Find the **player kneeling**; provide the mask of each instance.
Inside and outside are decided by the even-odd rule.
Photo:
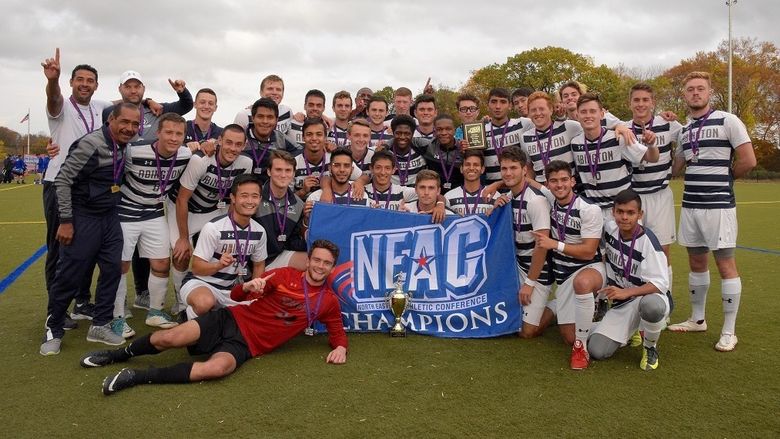
[[[338,257],[339,249],[330,241],[316,240],[308,253],[307,270],[303,272],[290,267],[278,268],[248,282],[234,286],[230,296],[236,301],[252,300],[253,302],[214,310],[169,330],[157,331],[138,340],[123,349],[98,351],[86,354],[79,363],[84,367],[98,367],[126,361],[135,356],[157,354],[167,349],[185,347],[192,355],[210,354],[206,362],[187,362],[164,368],[134,369],[125,368],[105,378],[102,390],[105,395],[110,395],[126,388],[141,384],[186,383],[220,378],[228,375],[250,358],[269,353],[302,332],[314,336],[313,323],[318,320],[326,326],[332,350],[325,359],[327,363],[341,364],[346,362],[347,342],[337,297],[326,283]]]
[[[594,328],[587,342],[587,348],[591,358],[598,360],[610,358],[620,346],[625,346],[637,329],[642,332],[644,351],[640,366],[643,370],[653,370],[659,366],[656,344],[670,310],[668,295],[669,283],[666,257],[658,240],[652,231],[638,224],[643,215],[641,197],[631,189],[625,189],[616,196],[613,209],[614,221],[610,220],[605,224],[603,237],[606,254],[608,286],[602,290],[613,304],[604,317]]]

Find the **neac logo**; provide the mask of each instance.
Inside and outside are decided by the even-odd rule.
[[[487,278],[485,253],[490,237],[491,230],[483,219],[477,216],[456,219],[446,228],[436,224],[393,230],[373,230],[351,234],[351,257],[353,268],[354,300],[359,303],[383,301],[388,290],[393,289],[395,274],[405,273],[404,289],[413,293],[413,301],[436,302],[465,299],[477,294]]]

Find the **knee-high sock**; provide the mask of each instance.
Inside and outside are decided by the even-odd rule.
[[[735,324],[740,302],[742,285],[741,282],[741,278],[737,277],[738,278],[727,279],[723,279],[721,283],[722,287],[722,298],[724,317],[724,321],[722,333],[733,334],[735,333]]]
[[[124,317],[125,307],[125,301],[127,293],[127,273],[121,275],[115,299],[114,306],[113,317],[116,318],[120,317]]]
[[[186,275],[186,271],[179,271],[174,266],[171,270],[172,277],[173,279],[174,289],[177,295],[177,297],[184,279]]]
[[[194,363],[180,363],[172,366],[161,368],[151,367],[145,370],[136,370],[136,384],[163,384],[186,383],[190,383],[190,374]]]
[[[593,321],[593,317],[595,308],[595,302],[594,295],[590,293],[584,294],[575,294],[575,337],[584,344],[586,343]]]
[[[148,285],[150,297],[150,309],[162,310],[164,305],[166,294],[167,296],[168,277],[157,277],[151,272],[148,281]]]
[[[665,327],[665,319],[662,319],[658,322],[649,322],[645,320],[641,319],[640,322],[640,330],[643,334],[643,345],[646,347],[655,347],[657,342],[661,332]]]
[[[710,275],[709,270],[705,272],[693,272],[689,273],[689,287],[692,312],[692,320],[697,321],[701,321],[705,319],[705,312],[706,298],[710,283]]]

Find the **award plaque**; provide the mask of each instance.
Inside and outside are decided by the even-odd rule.
[[[468,143],[468,149],[486,149],[487,144],[484,125],[480,122],[476,123],[463,124],[464,138]]]
[[[394,290],[390,291],[387,297],[387,301],[388,307],[395,318],[395,321],[391,328],[389,333],[391,337],[406,337],[406,329],[401,322],[401,318],[404,312],[408,309],[411,302],[411,293],[403,291],[403,282],[402,273],[399,273],[396,277],[395,287]]]

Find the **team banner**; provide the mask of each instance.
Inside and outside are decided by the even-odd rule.
[[[397,274],[402,273],[404,290],[412,294],[408,312],[403,314],[402,322],[410,332],[445,337],[490,337],[517,332],[520,328],[522,311],[517,296],[519,287],[511,226],[511,208],[496,209],[491,216],[447,217],[443,224],[430,224],[430,216],[372,208],[316,203],[312,211],[309,240],[328,239],[340,247],[340,256],[332,276],[333,288],[340,300],[345,327],[349,331],[387,331],[395,320],[385,300],[388,292],[393,290]]]

